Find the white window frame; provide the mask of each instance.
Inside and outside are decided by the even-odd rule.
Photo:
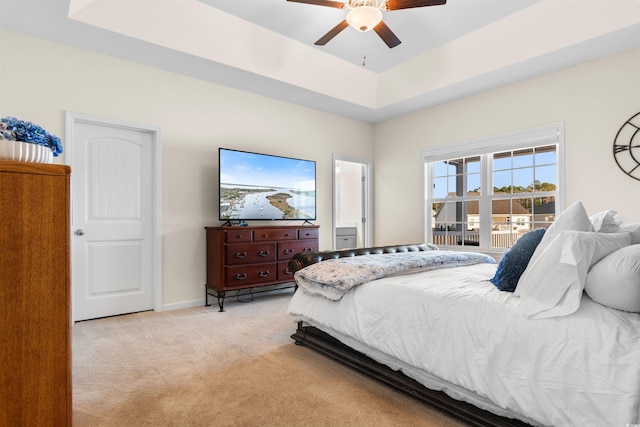
[[[485,137],[475,140],[440,148],[422,150],[422,191],[423,199],[422,208],[423,228],[422,232],[425,242],[432,242],[431,188],[432,166],[434,162],[456,158],[481,156],[481,193],[479,197],[480,203],[480,246],[446,246],[447,249],[502,254],[506,249],[490,247],[482,242],[491,242],[491,202],[493,195],[488,190],[493,188],[491,159],[485,154],[556,144],[557,150],[556,180],[557,184],[556,207],[556,216],[565,208],[564,145],[565,130],[563,121],[541,126]]]

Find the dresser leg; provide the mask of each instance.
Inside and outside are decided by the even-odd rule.
[[[219,312],[224,312],[224,308],[225,292],[223,291],[216,291],[216,294],[218,302],[219,308]]]
[[[219,307],[219,312],[224,312],[224,307],[225,293],[224,291],[212,290],[217,299]],[[209,302],[208,298],[210,294],[209,289],[208,289],[205,284],[205,307],[207,307],[211,305]]]

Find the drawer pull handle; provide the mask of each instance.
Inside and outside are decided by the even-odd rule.
[[[270,274],[271,273],[267,270],[268,271],[261,272],[259,273],[259,277],[264,278],[269,276]]]
[[[291,270],[288,268],[287,267],[284,271],[285,274],[290,275],[292,274],[292,270]]]
[[[289,255],[293,253],[294,251],[294,249],[285,249],[284,252],[285,255]]]
[[[241,234],[239,234],[235,237],[238,239],[242,239],[243,237],[243,235]]]
[[[236,276],[235,275],[236,280],[243,280],[247,278],[248,276],[246,272],[245,272],[241,274],[239,273],[237,273]]]
[[[264,238],[268,238],[268,234],[263,234],[262,237]]]
[[[245,258],[247,256],[247,252],[245,251],[241,253],[239,252],[238,251],[235,255],[236,258],[241,259]]]
[[[261,250],[258,255],[261,257],[266,257],[270,255],[270,251],[269,250],[263,251],[265,250]]]

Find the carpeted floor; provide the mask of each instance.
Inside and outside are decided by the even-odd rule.
[[[337,363],[305,347],[296,346],[290,338],[296,324],[285,314],[291,292],[272,295],[262,295],[250,303],[226,302],[224,313],[219,313],[216,307],[199,307],[160,313],[146,312],[76,323],[73,327],[73,420],[76,427],[95,426],[461,426],[462,424],[409,397]]]

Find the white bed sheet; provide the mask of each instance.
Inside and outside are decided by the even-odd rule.
[[[617,426],[640,423],[640,315],[605,308],[584,295],[579,310],[570,316],[537,320],[526,320],[519,308],[519,299],[510,293],[500,291],[487,280],[494,275],[496,266],[483,264],[381,279],[353,288],[338,302],[297,290],[287,310],[295,321],[305,321],[345,341],[349,345],[377,360],[403,372],[431,389],[440,389],[455,398],[469,402],[498,414],[514,417],[535,425],[562,426],[606,425]]]

